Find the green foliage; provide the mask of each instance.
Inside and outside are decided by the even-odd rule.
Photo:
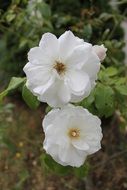
[[[89,169],[89,165],[88,163],[84,163],[86,164],[78,168],[74,167],[67,166],[63,166],[55,162],[51,157],[52,156],[42,154],[40,157],[41,164],[43,169],[44,169],[51,172],[55,173],[55,174],[64,176],[65,175],[75,175],[77,177],[82,179],[83,177],[87,176],[88,173],[90,168]]]
[[[75,34],[84,39],[93,43],[104,43],[108,49],[108,56],[105,63],[107,65],[111,65],[111,63],[120,65],[124,58],[124,54],[121,49],[124,45],[122,40],[123,36],[123,32],[120,26],[121,23],[124,18],[124,15],[120,14],[118,10],[113,10],[108,1],[104,0],[95,1],[95,2],[90,1],[86,1],[60,0],[53,0],[55,1],[47,0],[30,0],[32,1],[24,0],[18,0],[16,1],[11,1],[7,3],[2,2],[1,5],[0,31],[2,37],[0,40],[0,61],[0,67],[4,72],[4,76],[10,75],[8,76],[18,75],[22,76],[23,74],[22,68],[27,62],[27,53],[30,48],[37,45],[40,39],[42,34],[46,32],[52,32],[58,36],[66,30],[71,29]]]
[[[127,96],[127,85],[116,85],[115,88],[121,95],[123,95]]]
[[[0,144],[5,143],[4,138],[5,140],[5,132],[8,127],[8,124],[7,126],[5,121],[8,120],[10,121],[12,117],[12,113],[14,106],[12,103],[9,103],[5,105],[0,104],[0,117],[1,115],[0,120]]]
[[[123,112],[121,109],[121,98],[125,105],[122,107],[126,107],[126,103],[127,87],[127,78],[123,70],[116,67],[111,66],[106,68],[103,65],[102,68],[98,76],[99,80],[95,88],[91,94],[85,99],[80,103],[80,105],[86,108],[91,112],[101,117],[103,116],[108,117],[114,114],[117,109],[119,109],[121,110],[121,114],[123,114]]]
[[[84,165],[79,168],[75,168],[73,169],[75,176],[81,179],[87,176],[90,168],[89,164],[86,162]]]
[[[103,84],[99,84],[96,88],[95,95],[95,105],[100,116],[107,116],[105,117],[111,116],[114,112],[115,108],[114,101],[115,97],[114,96],[114,92],[111,87],[102,85]]]
[[[5,77],[16,75],[21,76],[23,75],[22,67],[26,64],[27,60],[27,53],[30,47],[36,46],[43,33],[47,32],[48,31],[52,31],[53,29],[51,21],[51,11],[50,6],[43,1],[44,0],[38,1],[40,0],[34,1],[34,0],[29,1],[25,0],[26,1],[13,1],[6,5],[6,11],[2,10],[1,9],[2,13],[0,21],[0,32],[3,36],[0,40],[0,53],[1,51],[0,58],[1,62],[0,63],[0,67],[4,72]]]
[[[31,109],[36,109],[39,105],[40,103],[34,95],[30,92],[26,86],[27,85],[24,85],[22,91],[22,95],[23,99],[26,103]]]
[[[26,79],[25,78],[17,77],[19,78],[15,77],[11,77],[13,78],[11,79],[9,84],[6,90],[5,90],[1,93],[0,94],[0,103],[2,100],[10,91],[14,90],[20,86],[20,85],[24,83]]]
[[[41,155],[40,158],[41,163],[42,167],[48,171],[53,172],[58,175],[66,175],[70,173],[71,173],[71,168],[72,167],[68,166],[65,167],[55,162],[51,157],[52,156],[46,155]]]

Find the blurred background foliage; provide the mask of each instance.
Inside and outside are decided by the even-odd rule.
[[[92,177],[97,179],[94,182],[94,187],[101,188],[99,185],[99,179],[102,184],[102,189],[117,190],[122,190],[127,189],[127,183],[123,186],[122,181],[120,184],[119,180],[123,180],[127,173],[124,169],[127,167],[124,161],[125,157],[114,164],[122,163],[121,168],[123,163],[122,179],[116,180],[117,185],[112,187],[112,184],[108,183],[110,180],[105,177],[100,171],[95,172],[92,165],[105,160],[110,154],[125,150],[127,147],[127,141],[125,140],[127,128],[127,81],[125,55],[122,48],[125,46],[124,31],[121,26],[122,22],[126,19],[127,13],[127,0],[112,1],[106,0],[44,0],[0,0],[0,82],[0,88],[2,90],[6,86],[12,76],[13,77],[7,89],[0,94],[0,102],[6,95],[10,95],[11,99],[5,99],[4,103],[0,103],[0,143],[1,150],[0,157],[1,161],[0,166],[2,173],[0,173],[1,182],[0,183],[1,190],[20,190],[33,189],[33,190],[78,189],[82,190],[85,184],[85,189],[89,188],[88,182]],[[37,46],[42,34],[46,32],[52,32],[58,37],[66,30],[71,30],[76,35],[93,44],[104,44],[108,50],[106,59],[102,64],[98,77],[98,81],[96,87],[90,95],[79,104],[88,109],[93,113],[101,117],[104,134],[105,139],[106,139],[105,130],[107,134],[112,136],[104,141],[102,151],[96,159],[90,158],[91,165],[87,163],[79,169],[68,167],[63,167],[57,164],[48,156],[43,153],[41,131],[42,108],[38,107],[37,111],[32,111],[25,106],[17,94],[22,94],[23,99],[30,108],[35,109],[39,106],[39,102],[29,91],[25,86],[25,78],[22,68],[27,62],[27,53],[31,47]],[[45,109],[47,113],[51,108],[43,104],[43,114]],[[56,175],[70,176],[66,178],[58,178]],[[9,179],[10,171],[13,175]],[[53,172],[56,177],[51,177]],[[54,183],[55,180],[59,187]],[[118,172],[113,169],[114,173]],[[109,176],[114,180],[113,176]],[[18,88],[18,90],[12,92]],[[11,101],[13,103],[7,103]]]

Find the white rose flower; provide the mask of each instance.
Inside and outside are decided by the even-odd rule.
[[[77,37],[75,37],[71,31],[68,31],[63,34],[57,39],[56,36],[50,33],[46,33],[43,35],[38,47],[35,47],[30,50],[28,54],[28,58],[29,62],[25,65],[24,70],[26,74],[27,78],[27,82],[26,84],[33,94],[37,96],[39,100],[43,102],[47,102],[50,106],[55,107],[60,107],[70,102],[77,102],[81,100],[89,95],[91,90],[95,85],[95,81],[97,78],[97,74],[100,68],[100,61],[96,53],[94,52],[91,44],[85,42]]]
[[[104,60],[106,56],[107,48],[104,48],[106,47],[102,44],[103,45],[95,45],[93,46],[93,50],[97,55],[99,57],[100,61],[103,61]]]
[[[101,146],[100,142],[102,138],[101,122],[99,118],[95,116],[90,113],[85,109],[79,106],[77,107],[71,106],[73,105],[69,105],[67,106],[66,106],[61,109],[54,109],[48,113],[45,117],[43,121],[43,126],[45,134],[44,147],[44,148],[48,154],[50,154],[55,161],[64,166],[69,165],[74,167],[80,167],[84,162],[87,156],[88,155],[92,154],[99,150]]]

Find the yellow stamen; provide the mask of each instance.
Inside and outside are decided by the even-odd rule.
[[[80,133],[79,129],[75,128],[71,128],[73,129],[70,129],[68,134],[70,138],[79,138],[80,137]]]
[[[53,68],[56,69],[57,73],[60,75],[65,73],[66,69],[66,67],[63,63],[56,61],[56,63]]]

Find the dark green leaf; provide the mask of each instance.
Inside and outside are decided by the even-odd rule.
[[[76,177],[81,178],[85,177],[85,175],[86,177],[89,171],[89,165],[87,162],[86,164],[78,168],[74,168],[74,175],[75,173]]]
[[[49,18],[51,15],[51,11],[49,5],[43,2],[44,3],[40,2],[42,3],[38,3],[38,9],[42,15],[43,16],[46,18]]]
[[[112,115],[114,111],[115,107],[115,101],[114,92],[111,87],[102,85],[103,84],[99,84],[96,89],[95,92],[95,105],[98,111],[101,116],[105,116],[108,117]]]
[[[27,85],[24,85],[22,91],[22,96],[27,105],[32,109],[36,109],[39,105],[40,103],[37,99],[37,97],[32,94],[26,86]]]
[[[84,28],[83,33],[84,31],[84,37],[89,40],[91,38],[92,34],[92,26],[89,24],[85,25]]]
[[[43,161],[43,164],[45,164],[47,168],[51,170],[53,172],[54,172],[59,175],[65,175],[69,173],[71,168],[72,167],[67,166],[63,166],[57,163],[48,155],[44,155],[41,160]]]

